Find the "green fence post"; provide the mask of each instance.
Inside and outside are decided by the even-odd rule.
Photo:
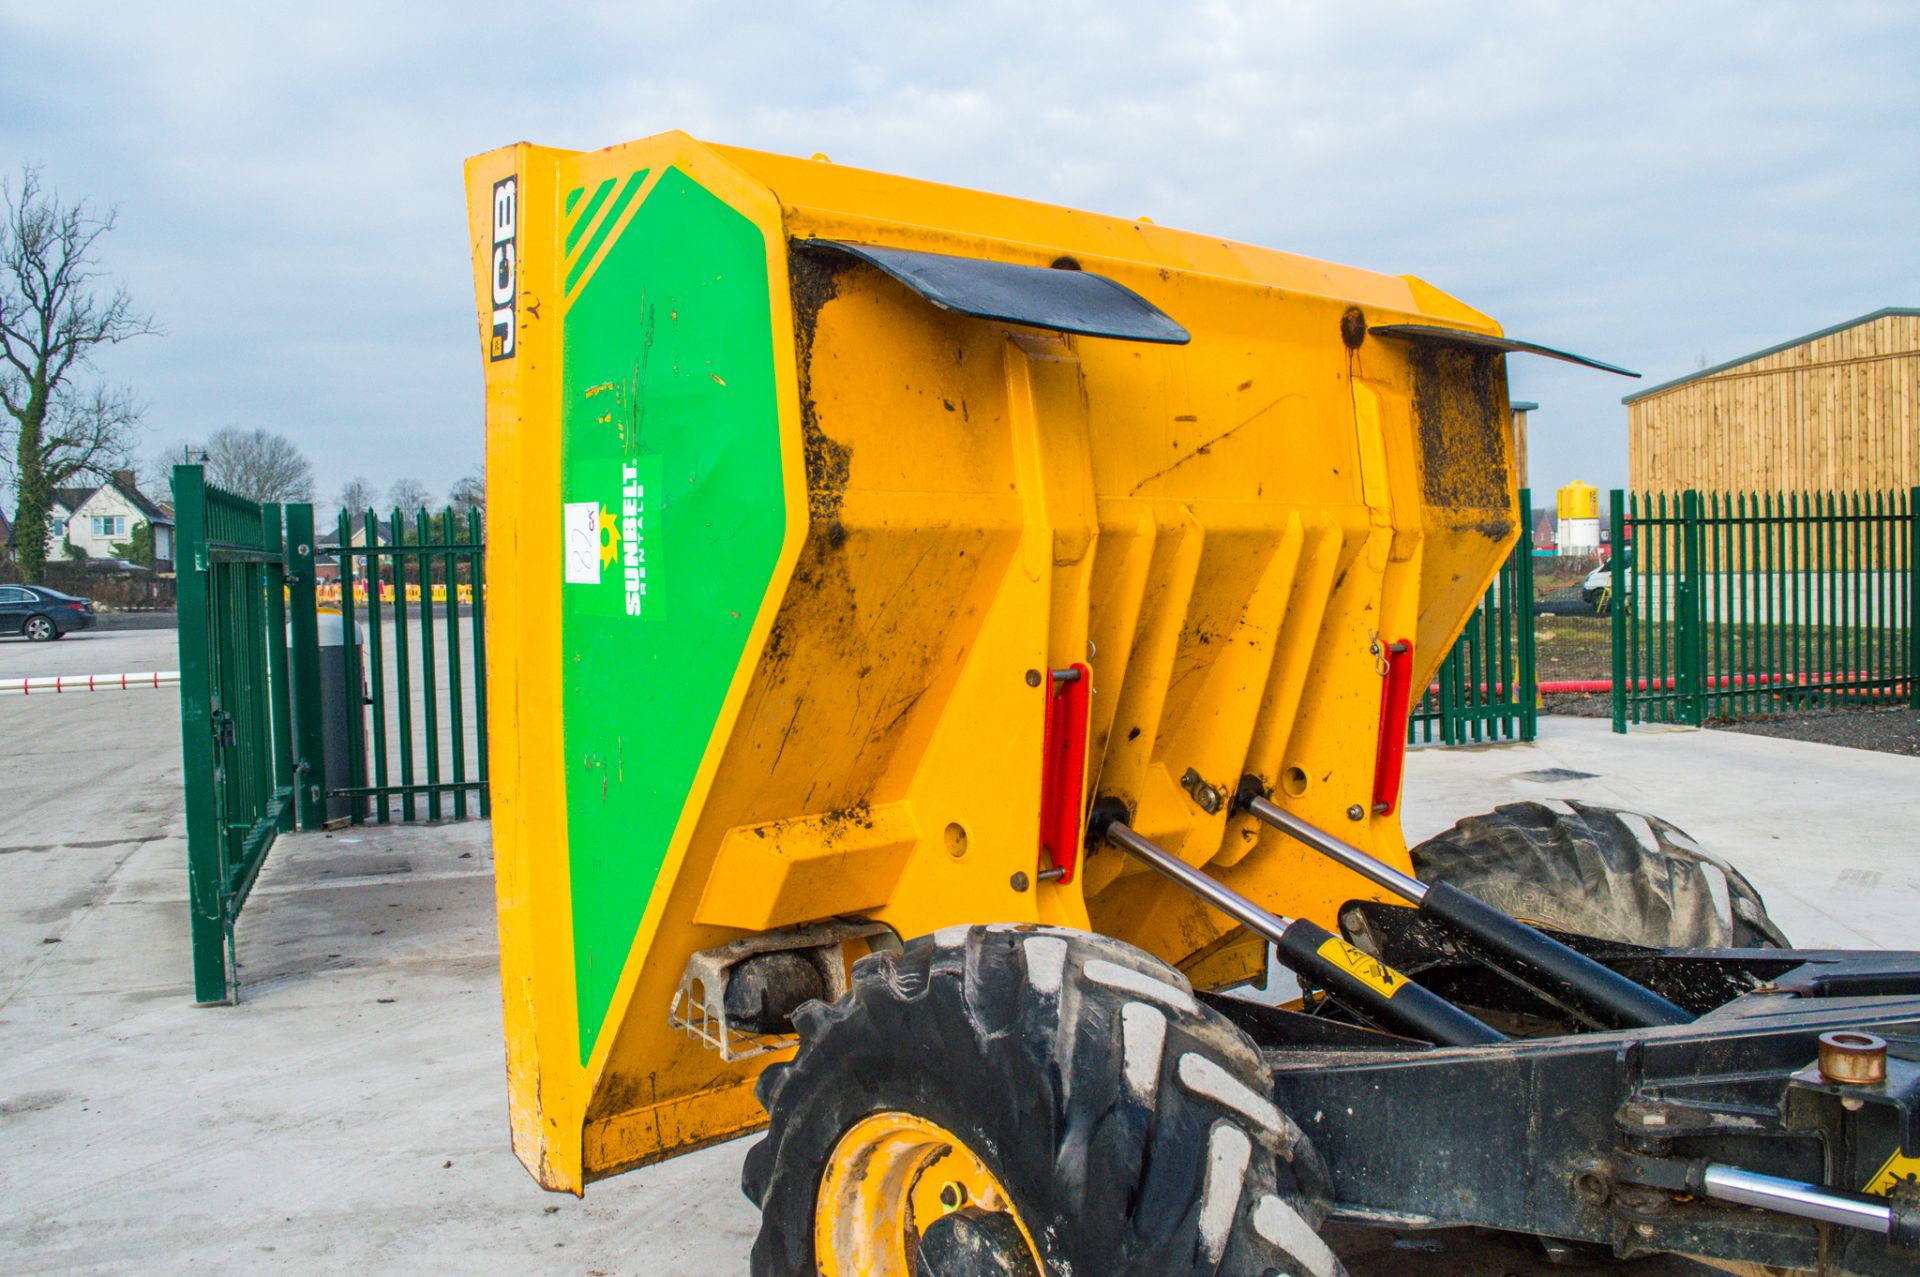
[[[476,754],[477,777],[480,782],[479,813],[483,818],[490,816],[490,769],[486,693],[487,681],[484,608],[485,584],[484,527],[479,510],[469,510],[468,515],[468,541],[477,547],[470,560],[470,573],[473,601],[471,615],[471,625],[474,679]]]
[[[204,1006],[231,1002],[222,848],[224,841],[218,804],[215,749],[216,731],[208,589],[209,563],[203,469],[198,466],[176,466],[173,479],[176,526],[176,599],[193,972],[196,1001]]]
[[[297,761],[293,748],[292,701],[289,668],[286,601],[287,559],[282,505],[267,502],[260,507],[264,545],[270,558],[263,571],[266,612],[266,648],[271,731],[273,785],[276,790],[291,792],[297,781]],[[280,816],[279,829],[291,832],[295,827],[294,806],[288,805]]]
[[[312,505],[301,503],[285,507],[289,615],[292,633],[292,705],[295,735],[297,803],[301,830],[321,829],[325,822],[327,780],[323,745],[315,583],[314,523]]]
[[[391,820],[390,797],[386,791],[388,781],[384,625],[381,611],[382,559],[378,517],[372,509],[364,510],[363,533],[367,554],[366,578],[368,582],[368,637],[369,693],[372,705],[373,788],[377,791],[373,816],[381,824]]]
[[[431,539],[429,518],[423,506],[415,516],[421,598],[419,615],[419,648],[422,670],[423,711],[428,820],[437,821],[441,818],[440,755],[437,666],[432,593],[434,556],[426,552]]]
[[[398,740],[398,764],[402,796],[402,821],[412,822],[416,817],[413,758],[413,732],[411,662],[406,593],[408,581],[405,522],[403,513],[397,505],[393,513],[389,539],[395,588],[394,609],[395,645],[395,700]]]
[[[1906,675],[1910,706],[1920,711],[1920,485],[1909,491],[1906,512],[1908,534],[1906,586],[1906,596],[1903,614],[1907,631],[1908,645]]]
[[[1518,672],[1516,680],[1521,699],[1520,740],[1529,741],[1536,739],[1539,701],[1539,688],[1535,629],[1536,609],[1532,544],[1532,513],[1530,488],[1520,490],[1522,530],[1514,550],[1515,585],[1513,622],[1517,626]]]
[[[444,616],[447,666],[448,718],[450,737],[450,769],[452,783],[452,810],[454,819],[464,819],[468,813],[464,726],[464,691],[459,620],[459,592],[456,553],[450,549],[442,557],[442,569],[446,582],[446,609]],[[440,517],[441,544],[451,547],[457,543],[454,512],[450,506]]]
[[[1681,694],[1679,705],[1684,721],[1696,726],[1703,725],[1705,716],[1705,633],[1700,584],[1701,566],[1702,505],[1700,491],[1688,489],[1682,495],[1682,579],[1679,585],[1678,683]]]
[[[1609,496],[1610,560],[1609,600],[1612,728],[1615,733],[1627,733],[1628,668],[1626,619],[1628,606],[1626,575],[1625,494],[1622,489],[1612,489]]]
[[[355,791],[349,799],[350,820],[355,824],[364,824],[365,798],[359,791],[366,787],[364,751],[366,706],[363,691],[362,659],[354,595],[355,576],[350,517],[343,508],[337,517],[338,579],[341,592],[340,606],[344,652],[343,706],[348,730],[348,775],[345,786]]]

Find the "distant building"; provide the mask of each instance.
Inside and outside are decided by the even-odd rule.
[[[1627,396],[1631,485],[1639,491],[1858,492],[1903,490],[1920,484],[1920,308],[1887,308]]]
[[[1531,546],[1535,553],[1549,555],[1557,554],[1556,527],[1557,521],[1554,508],[1536,506],[1530,512]]]
[[[131,471],[117,471],[106,483],[90,486],[64,487],[53,489],[49,515],[47,559],[54,562],[79,557],[68,552],[69,545],[89,559],[113,559],[121,557],[113,546],[131,540],[135,528],[142,523],[152,526],[155,562],[157,569],[169,573],[173,567],[175,522],[169,511],[140,492]]]

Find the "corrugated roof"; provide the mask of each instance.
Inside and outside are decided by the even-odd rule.
[[[1673,388],[1731,370],[1740,366],[1849,329],[1889,317],[1920,317],[1920,308],[1887,307],[1818,331],[1810,333],[1723,363],[1718,364],[1623,397],[1622,404],[1630,404]]]

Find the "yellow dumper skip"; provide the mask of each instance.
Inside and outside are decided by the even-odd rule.
[[[585,154],[519,144],[468,162],[470,219],[487,381],[491,765],[511,1119],[515,1150],[544,1186],[578,1191],[589,1180],[750,1131],[765,1121],[751,1084],[775,1052],[718,1051],[699,1033],[689,959],[773,931],[839,923],[849,951],[958,924],[1043,921],[1109,933],[1181,966],[1200,987],[1244,982],[1265,968],[1265,945],[1113,849],[1081,853],[1074,836],[1095,794],[1126,798],[1136,830],[1269,908],[1332,925],[1338,904],[1378,892],[1220,801],[1244,773],[1274,779],[1276,802],[1404,869],[1408,860],[1388,777],[1403,725],[1380,713],[1391,660],[1422,687],[1512,545],[1516,528],[1505,376],[1492,321],[1426,285],[1153,225],[696,141],[677,132]],[[1085,764],[1050,772],[1049,744]]]

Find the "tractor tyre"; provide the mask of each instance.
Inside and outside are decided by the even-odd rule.
[[[801,1041],[792,1063],[769,1066],[758,1084],[771,1129],[747,1156],[742,1189],[764,1214],[750,1265],[755,1277],[951,1277],[975,1273],[1025,1277],[1073,1274],[1330,1276],[1344,1271],[1318,1235],[1331,1192],[1326,1166],[1297,1126],[1273,1104],[1270,1075],[1256,1047],[1221,1015],[1198,1001],[1181,973],[1137,949],[1097,934],[1028,925],[952,928],[856,963],[850,993],[833,1003],[809,1002],[793,1016]]]
[[[1552,800],[1505,805],[1488,814],[1469,817],[1411,850],[1414,871],[1422,881],[1444,881],[1505,912],[1544,927],[1656,948],[1785,948],[1789,942],[1768,915],[1759,891],[1726,861],[1707,852],[1676,826],[1656,817],[1580,802]]]

